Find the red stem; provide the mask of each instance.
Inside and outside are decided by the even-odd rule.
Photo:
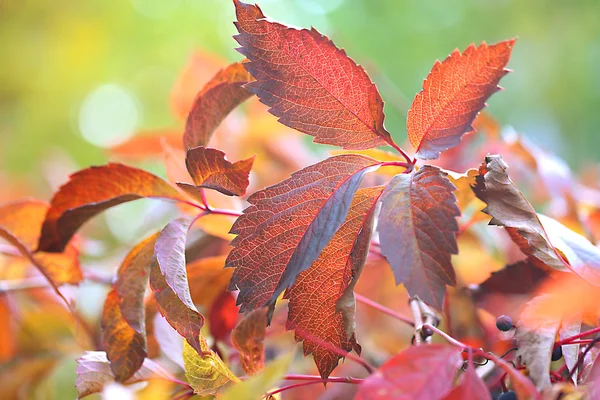
[[[600,332],[600,327],[597,327],[592,329],[573,336],[566,338],[555,343],[555,347],[560,345],[569,344],[574,341],[583,337],[591,335]]]
[[[391,144],[390,142],[391,147],[392,147],[400,153],[405,159],[407,163],[414,165],[416,161],[416,159],[412,160],[411,159],[403,149],[399,147],[396,143],[392,142]]]
[[[364,380],[356,378],[332,377],[326,379],[322,379],[321,377],[305,375],[287,375],[283,380],[304,380],[306,381],[290,385],[285,386],[267,393],[263,398],[267,398],[276,394],[289,390],[300,387],[321,383],[340,383],[359,384]]]
[[[357,293],[354,293],[355,297],[357,301],[369,306],[383,313],[393,317],[410,325],[414,326],[413,321],[409,318],[396,312],[395,311],[380,304],[372,300]]]

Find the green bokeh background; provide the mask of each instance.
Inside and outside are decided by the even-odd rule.
[[[490,102],[490,111],[504,123],[510,124],[540,145],[557,152],[576,168],[586,161],[597,161],[600,91],[600,3],[596,0],[563,1],[533,0],[266,0],[259,3],[269,17],[297,26],[313,26],[328,35],[371,73],[386,101],[387,127],[398,140],[405,138],[404,122],[407,108],[435,60],[444,58],[456,47],[463,49],[470,43],[491,42],[513,37],[519,37],[510,66],[514,71],[502,81],[506,91],[495,95]],[[236,60],[242,58],[234,50],[233,4],[228,0],[142,0],[30,1],[0,0],[0,170],[13,179],[25,178],[35,184],[43,159],[58,148],[72,156],[78,167],[106,162],[105,152],[84,140],[79,131],[78,116],[82,102],[89,93],[100,85],[113,83],[129,90],[136,96],[141,113],[138,128],[178,127],[169,107],[169,93],[176,76],[193,50],[199,48]]]

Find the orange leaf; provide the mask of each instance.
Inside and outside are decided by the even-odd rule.
[[[121,299],[114,288],[109,293],[106,299],[104,306],[101,323],[103,335],[103,345],[110,363],[110,367],[117,381],[124,382],[128,380],[141,367],[143,362],[146,357],[146,343],[145,330],[141,333],[132,328],[124,318],[121,312]]]
[[[181,139],[181,133],[179,129],[165,129],[151,132],[140,132],[127,141],[109,149],[110,154],[121,157],[126,157],[129,159],[140,159],[153,158],[163,153],[164,143],[175,148],[182,148]]]
[[[364,70],[328,39],[315,30],[297,30],[268,20],[258,6],[250,5],[234,0],[238,20],[235,24],[239,33],[235,38],[241,46],[238,51],[250,60],[243,64],[256,80],[244,86],[260,98],[262,102],[268,105],[272,114],[279,117],[279,121],[285,125],[315,137],[314,142],[336,145],[349,149],[365,149],[387,144],[396,146],[384,126],[383,102],[376,88]]]
[[[187,120],[183,141],[186,148],[190,148],[207,145],[214,131],[228,114],[235,108],[250,97],[253,94],[242,86],[254,79],[245,70],[241,63],[234,63],[219,71],[202,89],[197,95]]]
[[[77,172],[70,176],[70,180],[57,191],[51,201],[51,206],[46,215],[39,244],[39,250],[57,252],[62,250],[73,235],[86,221],[102,211],[122,203],[146,197],[155,198],[163,198],[175,200],[185,200],[176,189],[160,178],[146,171],[120,164],[112,163],[99,167],[91,167]]]
[[[202,258],[189,263],[187,266],[187,271],[190,289],[190,293],[194,303],[208,311],[221,293],[226,290],[230,280],[233,270],[224,268],[226,256],[218,256]]]
[[[427,165],[415,173],[397,175],[388,185],[382,197],[382,206],[379,218],[379,228],[382,254],[386,257],[394,272],[397,284],[403,283],[411,296],[417,295],[428,304],[441,309],[447,284],[452,286],[456,284],[455,273],[451,263],[451,255],[458,252],[456,237],[458,226],[455,218],[460,215],[453,192],[456,188],[438,167]]]
[[[355,196],[345,221],[311,267],[299,275],[297,280],[287,293],[289,300],[289,310],[286,328],[295,330],[296,341],[303,341],[304,353],[313,355],[321,376],[325,379],[329,376],[345,353],[354,350],[360,354],[360,347],[355,339],[354,326],[355,301],[353,290],[363,268],[370,245],[374,209],[384,187],[360,189]],[[339,352],[332,351],[330,347],[335,347]]]
[[[42,274],[48,278],[54,287],[67,283],[76,284],[80,282],[83,277],[78,260],[79,252],[73,244],[68,244],[62,253],[56,253],[34,252],[38,242],[41,228],[49,206],[46,202],[34,200],[23,200],[0,206],[0,236],[5,238],[12,244],[34,265],[39,269]]]
[[[249,375],[254,375],[261,371],[264,367],[264,343],[267,321],[267,308],[261,308],[253,311],[246,316],[234,329],[231,335],[232,345],[239,351],[241,364],[245,373]]]
[[[442,62],[437,61],[423,84],[423,90],[417,94],[408,113],[407,122],[408,138],[417,152],[416,157],[423,159],[437,159],[441,152],[458,144],[463,134],[472,130],[471,124],[479,112],[485,105],[485,101],[494,93],[499,90],[498,81],[509,72],[506,68],[515,40],[513,39],[488,46],[484,41],[478,48],[471,44],[462,54],[458,49]]]
[[[299,274],[310,267],[345,219],[352,199],[365,173],[380,163],[370,158],[357,155],[341,155],[326,160],[298,171],[285,181],[257,192],[248,198],[250,205],[234,224],[230,233],[238,235],[231,243],[233,248],[227,258],[226,267],[235,267],[229,290],[239,289],[238,303],[243,312],[268,305],[274,306],[277,297],[293,284]]]
[[[254,161],[254,157],[233,163],[229,162],[225,157],[225,153],[219,150],[200,146],[187,151],[186,164],[188,171],[195,183],[196,187],[185,184],[177,184],[183,189],[192,194],[196,194],[197,188],[206,188],[216,190],[226,195],[233,196],[241,196],[245,194],[249,183],[248,177]]]

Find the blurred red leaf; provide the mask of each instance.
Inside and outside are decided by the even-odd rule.
[[[160,178],[146,171],[120,164],[111,163],[100,167],[91,167],[77,172],[71,175],[69,181],[56,192],[51,201],[51,206],[47,213],[43,226],[38,248],[41,251],[57,252],[62,250],[73,235],[86,221],[102,211],[122,203],[146,197],[155,198],[163,198],[175,200],[185,200],[175,188]]]
[[[541,397],[536,388],[531,381],[511,364],[501,358],[498,357],[494,358],[494,363],[505,371],[510,379],[513,388],[516,393],[519,400],[527,400],[540,399]]]
[[[265,356],[264,347],[264,343],[267,321],[267,308],[260,308],[249,313],[234,329],[231,335],[231,341],[233,346],[239,351],[241,364],[245,373],[249,375],[254,375],[261,371],[264,367],[264,360]]]
[[[411,296],[417,295],[428,304],[441,309],[447,285],[455,286],[456,282],[455,273],[451,263],[451,255],[457,253],[456,233],[459,229],[455,218],[460,215],[453,192],[456,188],[447,178],[447,174],[434,166],[426,165],[415,173],[397,175],[388,185],[382,197],[382,206],[379,218],[379,228],[382,254],[386,257],[394,272],[397,284],[403,283]]]
[[[74,245],[65,243],[65,247],[63,253],[34,252],[39,239],[41,227],[50,206],[45,202],[34,200],[23,200],[0,205],[0,235],[19,250],[21,254],[31,262],[50,282],[55,288],[62,284],[78,284],[83,278],[79,262],[79,252]]]
[[[508,265],[502,270],[495,272],[485,281],[479,285],[479,289],[484,293],[497,293],[520,294],[525,294],[533,292],[550,274],[541,268],[537,267],[527,260],[523,260],[512,264]]]
[[[121,157],[125,157],[128,159],[143,159],[155,157],[163,153],[165,144],[178,149],[182,149],[181,138],[181,131],[178,129],[164,129],[148,132],[139,132],[127,141],[109,149],[110,154]]]
[[[506,68],[515,39],[488,46],[484,41],[479,47],[471,45],[462,53],[457,49],[442,62],[436,61],[430,73],[424,82],[422,91],[417,94],[408,113],[407,122],[407,129],[409,140],[417,152],[416,157],[423,159],[437,159],[441,152],[458,144],[463,134],[472,130],[471,124],[479,112],[485,105],[485,101],[494,93],[499,90],[498,84],[501,78],[509,72]]]
[[[188,150],[186,158],[186,166],[196,186],[178,183],[179,186],[190,194],[195,195],[198,188],[206,188],[216,190],[226,195],[233,196],[243,196],[246,192],[249,182],[249,174],[254,161],[254,157],[233,163],[229,162],[225,157],[225,153],[219,150],[200,146],[192,149]]]
[[[343,155],[330,158],[296,172],[284,181],[255,193],[247,199],[250,205],[232,226],[231,233],[238,235],[231,243],[232,247],[225,266],[235,268],[230,285],[230,290],[240,290],[237,302],[241,307],[241,312],[249,311],[267,305],[274,306],[277,297],[293,284],[300,273],[310,267],[333,236],[346,217],[351,202],[363,176],[370,167],[378,166],[378,162],[370,158],[357,155]]]
[[[183,138],[184,144],[187,149],[207,145],[214,131],[226,116],[235,108],[250,97],[252,93],[245,89],[243,85],[253,80],[252,76],[246,71],[241,63],[234,63],[219,71],[199,92],[189,113]]]
[[[244,86],[270,107],[269,111],[285,125],[315,137],[314,142],[336,145],[349,149],[365,149],[387,144],[395,145],[390,135],[383,126],[383,102],[376,88],[364,70],[328,39],[315,30],[297,30],[268,20],[258,6],[250,5],[234,0],[238,20],[235,24],[239,33],[235,38],[241,46],[238,51],[250,60],[243,65],[257,80]]]
[[[235,298],[232,293],[225,291],[215,300],[208,313],[208,317],[210,333],[215,341],[226,341],[236,325],[239,312],[235,302]]]
[[[491,400],[492,398],[488,389],[485,384],[476,372],[472,362],[469,362],[467,369],[463,375],[460,384],[455,387],[443,400]]]
[[[451,389],[462,360],[459,349],[455,347],[444,345],[433,344],[410,347],[387,361],[360,385],[356,400],[365,400],[394,399],[399,400],[422,399],[434,400],[443,398]]]
[[[360,347],[356,341],[354,332],[355,320],[355,302],[353,290],[363,268],[370,245],[374,209],[384,187],[364,188],[356,193],[345,221],[322,252],[311,268],[301,273],[296,281],[286,294],[289,299],[287,329],[295,329],[295,340],[302,341],[305,355],[312,354],[322,377],[327,378],[338,364],[344,353],[354,350],[360,354]],[[335,347],[339,352],[332,351],[330,347]]]
[[[138,332],[130,326],[121,313],[121,304],[122,300],[113,288],[109,293],[104,304],[104,308],[101,321],[103,336],[103,343],[110,365],[111,370],[117,381],[124,382],[132,376],[141,367],[143,362],[146,357],[146,342],[145,331]]]

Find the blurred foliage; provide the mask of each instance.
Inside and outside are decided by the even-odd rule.
[[[492,42],[515,36],[519,38],[510,66],[516,71],[503,80],[506,92],[491,101],[491,111],[501,122],[511,124],[537,142],[562,155],[573,165],[578,166],[586,159],[598,159],[595,149],[600,142],[596,133],[600,115],[596,111],[600,94],[600,78],[596,71],[600,62],[600,4],[595,0],[572,2],[534,0],[525,2],[506,0],[465,0],[459,1],[413,0],[265,0],[260,2],[273,18],[299,26],[314,26],[328,35],[369,71],[380,87],[386,106],[388,128],[397,139],[405,137],[404,121],[407,108],[435,59],[442,59],[456,47],[463,49],[471,42]],[[13,180],[25,177],[38,188],[38,194],[46,194],[45,183],[37,174],[48,159],[66,153],[74,159],[73,168],[104,162],[107,157],[102,150],[87,142],[80,133],[79,122],[81,105],[88,94],[101,85],[113,84],[131,93],[139,113],[134,128],[178,127],[168,105],[169,93],[176,76],[194,49],[200,48],[232,60],[241,59],[234,49],[233,5],[227,0],[153,0],[56,2],[1,0],[0,5],[0,48],[3,60],[0,70],[0,168]]]

